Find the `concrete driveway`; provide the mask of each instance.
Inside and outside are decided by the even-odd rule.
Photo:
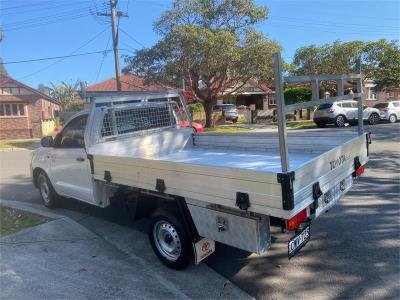
[[[392,299],[400,298],[399,284],[400,278],[400,250],[399,234],[400,230],[399,181],[399,160],[400,124],[381,124],[376,126],[365,126],[373,133],[372,158],[364,175],[358,181],[351,192],[335,207],[312,224],[310,242],[290,263],[287,259],[287,238],[278,233],[275,234],[272,249],[265,255],[257,256],[227,246],[219,245],[216,252],[206,264],[256,298],[276,299],[291,298],[329,299],[360,298]],[[148,244],[145,235],[146,221],[132,223],[123,216],[123,212],[116,209],[98,209],[73,201],[68,201],[56,212],[70,217],[99,235],[122,248],[139,253],[151,264],[156,260],[151,251],[143,254],[141,250]],[[30,153],[26,152],[0,152],[0,174],[1,198],[36,203],[40,202],[39,195],[30,182],[28,165]],[[174,272],[189,275],[175,278],[175,283],[186,278],[189,282],[202,266],[198,266],[183,272]],[[122,243],[133,238],[136,242],[130,246]],[[328,128],[324,130],[352,130],[346,128],[342,129]],[[164,272],[170,275],[170,269],[160,269]]]

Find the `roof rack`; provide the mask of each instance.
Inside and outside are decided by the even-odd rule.
[[[279,52],[274,54],[274,68],[275,88],[277,109],[278,125],[280,151],[282,172],[288,172],[289,168],[287,140],[286,123],[286,115],[288,112],[326,103],[332,103],[336,101],[355,99],[358,103],[358,120],[362,120],[358,122],[358,134],[362,135],[364,131],[363,126],[363,114],[361,66],[360,59],[357,59],[356,66],[356,74],[320,75],[312,75],[285,77],[282,76],[282,66],[281,55]],[[286,105],[284,101],[284,83],[311,83],[312,91],[312,97],[311,101]],[[336,81],[337,89],[337,96],[324,99],[320,99],[319,94],[319,85],[321,81]],[[344,95],[344,81],[353,79],[356,83],[356,92],[351,94]]]

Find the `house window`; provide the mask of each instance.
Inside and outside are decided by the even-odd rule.
[[[20,88],[18,87],[5,87],[1,88],[1,94],[20,94]]]
[[[367,100],[377,100],[377,96],[376,91],[374,87],[368,87],[368,96]]]
[[[10,104],[6,103],[8,104],[0,104],[0,116],[25,116],[25,105],[23,104]]]
[[[276,100],[275,95],[271,94],[272,95],[268,95],[268,101],[269,105],[276,105]]]

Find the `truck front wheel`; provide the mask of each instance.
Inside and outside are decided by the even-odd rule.
[[[166,212],[157,212],[152,216],[149,234],[150,242],[155,253],[160,260],[167,266],[177,270],[186,268],[193,259],[193,251],[191,241],[183,226],[175,217],[172,213]]]
[[[59,197],[53,187],[50,181],[47,176],[44,172],[40,172],[37,178],[37,186],[39,189],[42,200],[44,205],[49,208],[54,208],[56,205]]]

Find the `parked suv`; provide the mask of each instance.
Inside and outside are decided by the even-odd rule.
[[[379,103],[374,106],[374,108],[378,109],[380,112],[380,117],[382,120],[386,120],[390,122],[390,123],[394,123],[398,120],[400,119],[400,100],[396,100],[398,101],[391,101],[383,103]]]
[[[351,100],[346,100],[342,101],[334,102],[320,105],[314,113],[314,121],[318,127],[323,127],[327,124],[334,124],[338,127],[343,127],[347,122],[351,125],[357,124],[358,114],[358,105],[357,101]],[[378,123],[380,119],[379,109],[364,106],[363,115],[363,120],[366,120],[370,125],[374,125]]]
[[[222,111],[224,113],[226,121],[231,121],[234,123],[236,123],[239,117],[238,112],[234,104],[217,104],[213,106],[213,110],[214,112],[218,112]]]

